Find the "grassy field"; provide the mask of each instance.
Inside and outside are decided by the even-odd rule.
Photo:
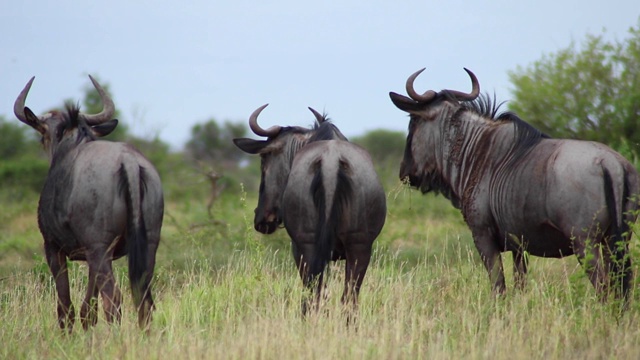
[[[158,261],[154,289],[157,308],[149,336],[137,329],[126,273],[125,260],[116,261],[117,278],[125,296],[122,325],[108,326],[101,315],[97,327],[85,333],[77,322],[72,335],[61,334],[56,325],[54,286],[44,259],[35,214],[37,195],[3,195],[3,211],[0,215],[0,324],[0,358],[185,359],[457,359],[536,359],[559,358],[596,359],[640,359],[640,300],[636,290],[629,310],[619,317],[615,306],[600,303],[574,256],[561,260],[532,258],[526,290],[514,291],[510,256],[503,256],[509,289],[506,296],[496,299],[491,296],[489,281],[461,216],[443,197],[425,196],[401,187],[387,187],[389,211],[386,224],[376,244],[374,257],[361,292],[359,314],[356,324],[347,327],[340,301],[344,263],[331,265],[326,302],[319,314],[303,320],[300,315],[300,306],[304,293],[290,254],[289,240],[284,229],[265,237],[253,231],[253,210],[257,201],[252,189],[248,195],[239,189],[225,193],[213,208],[213,220],[208,217],[203,196],[174,197],[170,192]],[[85,289],[86,265],[74,262],[71,268],[73,304],[79,308]],[[634,261],[639,264],[637,238],[633,238]]]

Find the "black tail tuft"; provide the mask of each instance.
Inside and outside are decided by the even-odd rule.
[[[127,210],[127,222],[126,241],[128,253],[128,270],[134,301],[136,308],[140,306],[145,293],[149,287],[150,281],[147,268],[148,246],[147,232],[141,212],[141,202],[145,188],[144,173],[140,168],[140,178],[138,191],[132,192],[128,174],[123,164],[120,169],[119,192],[125,198]],[[139,201],[135,201],[136,193]]]
[[[604,175],[605,197],[606,205],[612,220],[610,232],[611,236],[608,240],[608,246],[609,250],[612,255],[612,263],[610,269],[610,277],[614,280],[610,283],[615,286],[615,292],[624,298],[627,299],[631,288],[632,275],[631,260],[628,253],[629,224],[625,220],[624,214],[619,213],[618,209],[623,210],[627,206],[619,206],[618,202],[625,202],[629,201],[628,186],[626,173],[624,177],[625,182],[622,195],[620,199],[616,199],[611,176],[608,170],[604,168]]]
[[[318,276],[323,272],[326,265],[330,258],[331,251],[333,247],[332,241],[331,230],[327,228],[326,209],[326,205],[325,196],[326,190],[324,186],[322,175],[322,160],[317,160],[313,165],[314,176],[310,187],[311,193],[318,217],[318,221],[316,229],[316,251],[313,259],[309,259],[309,275],[314,278]]]
[[[325,194],[326,190],[322,180],[322,164],[320,160],[314,164],[315,174],[311,184],[311,190],[312,196],[318,215],[318,222],[316,230],[316,254],[310,265],[310,275],[315,277],[321,274],[330,260],[337,236],[337,229],[339,228],[344,212],[353,192],[352,184],[348,175],[349,167],[347,163],[341,160],[339,166],[337,173],[336,186],[328,218],[326,215],[326,207]]]

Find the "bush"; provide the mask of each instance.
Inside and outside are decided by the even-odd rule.
[[[6,161],[0,162],[0,181],[4,191],[8,188],[15,189],[21,189],[31,191],[40,192],[47,174],[49,166],[48,162],[44,159],[32,157],[23,157],[25,158],[11,159]]]

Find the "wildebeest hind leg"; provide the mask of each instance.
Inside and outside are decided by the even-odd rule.
[[[90,326],[94,326],[97,322],[98,301],[97,303],[98,289],[97,284],[98,268],[99,262],[90,256],[87,256],[87,262],[89,269],[88,283],[86,295],[81,307],[80,317],[84,329],[87,330]]]
[[[144,275],[147,279],[144,283],[149,285],[144,292],[141,304],[136,304],[138,307],[138,321],[140,328],[149,330],[149,326],[151,322],[152,312],[154,308],[154,304],[151,286],[152,286],[153,272],[155,265],[155,260],[157,245],[159,242],[159,234],[151,234],[147,236],[149,240],[147,270]]]
[[[312,306],[314,311],[318,310],[320,303],[323,284],[324,271],[317,273],[312,273],[310,262],[315,249],[315,247],[311,245],[300,247],[294,245],[294,259],[305,288],[309,289],[313,293],[313,297],[311,298],[306,297],[302,303],[302,312],[303,316],[306,316]]]
[[[607,268],[609,266],[604,264],[609,262],[609,257],[607,254],[603,254],[604,249],[598,244],[588,244],[586,245],[574,245],[575,253],[579,261],[583,266],[586,273],[590,281],[594,287],[598,296],[601,301],[605,301],[608,297],[609,287],[608,273]]]
[[[110,260],[103,260],[98,270],[97,279],[97,286],[102,297],[106,321],[111,322],[115,321],[119,323],[121,319],[121,310],[122,294],[116,284],[112,270],[112,265]]]
[[[75,318],[74,308],[71,300],[67,264],[67,257],[58,249],[51,245],[51,242],[45,240],[45,251],[47,262],[55,282],[58,297],[57,304],[58,323],[61,329],[67,329],[70,333],[72,330]]]
[[[370,261],[371,253],[371,245],[350,245],[346,253],[346,260],[344,292],[341,299],[343,304],[348,312],[347,321],[349,323],[353,321],[353,317],[357,315],[357,311],[359,292],[362,284]]]
[[[631,258],[629,254],[629,247],[630,235],[628,227],[625,227],[625,233],[619,234],[609,232],[604,235],[607,240],[609,267],[608,265],[610,291],[614,294],[616,298],[625,300],[624,306],[627,306],[630,292],[633,275],[633,271],[631,262]]]

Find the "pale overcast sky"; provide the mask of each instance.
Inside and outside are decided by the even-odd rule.
[[[110,85],[117,106],[122,112],[121,120],[138,136],[158,135],[177,149],[189,139],[191,127],[212,117],[219,121],[245,121],[254,109],[265,103],[271,104],[261,115],[260,122],[265,128],[274,124],[308,126],[314,119],[307,106],[326,112],[347,136],[356,136],[377,128],[406,131],[407,117],[394,107],[388,97],[389,90],[403,93],[406,78],[421,67],[427,68],[415,84],[418,91],[447,88],[470,90],[470,81],[462,67],[470,68],[478,76],[482,91],[495,92],[498,100],[510,100],[511,94],[507,71],[527,66],[542,56],[566,47],[573,41],[581,43],[587,33],[601,34],[605,28],[607,39],[625,39],[629,28],[638,25],[640,6],[637,0],[613,0],[606,2],[590,0],[486,1],[278,1],[103,1],[4,1],[0,9],[0,114],[13,120],[13,101],[31,76],[37,76],[26,104],[38,114],[62,103],[64,99],[81,99],[83,89],[90,84],[87,74],[95,75]]]

